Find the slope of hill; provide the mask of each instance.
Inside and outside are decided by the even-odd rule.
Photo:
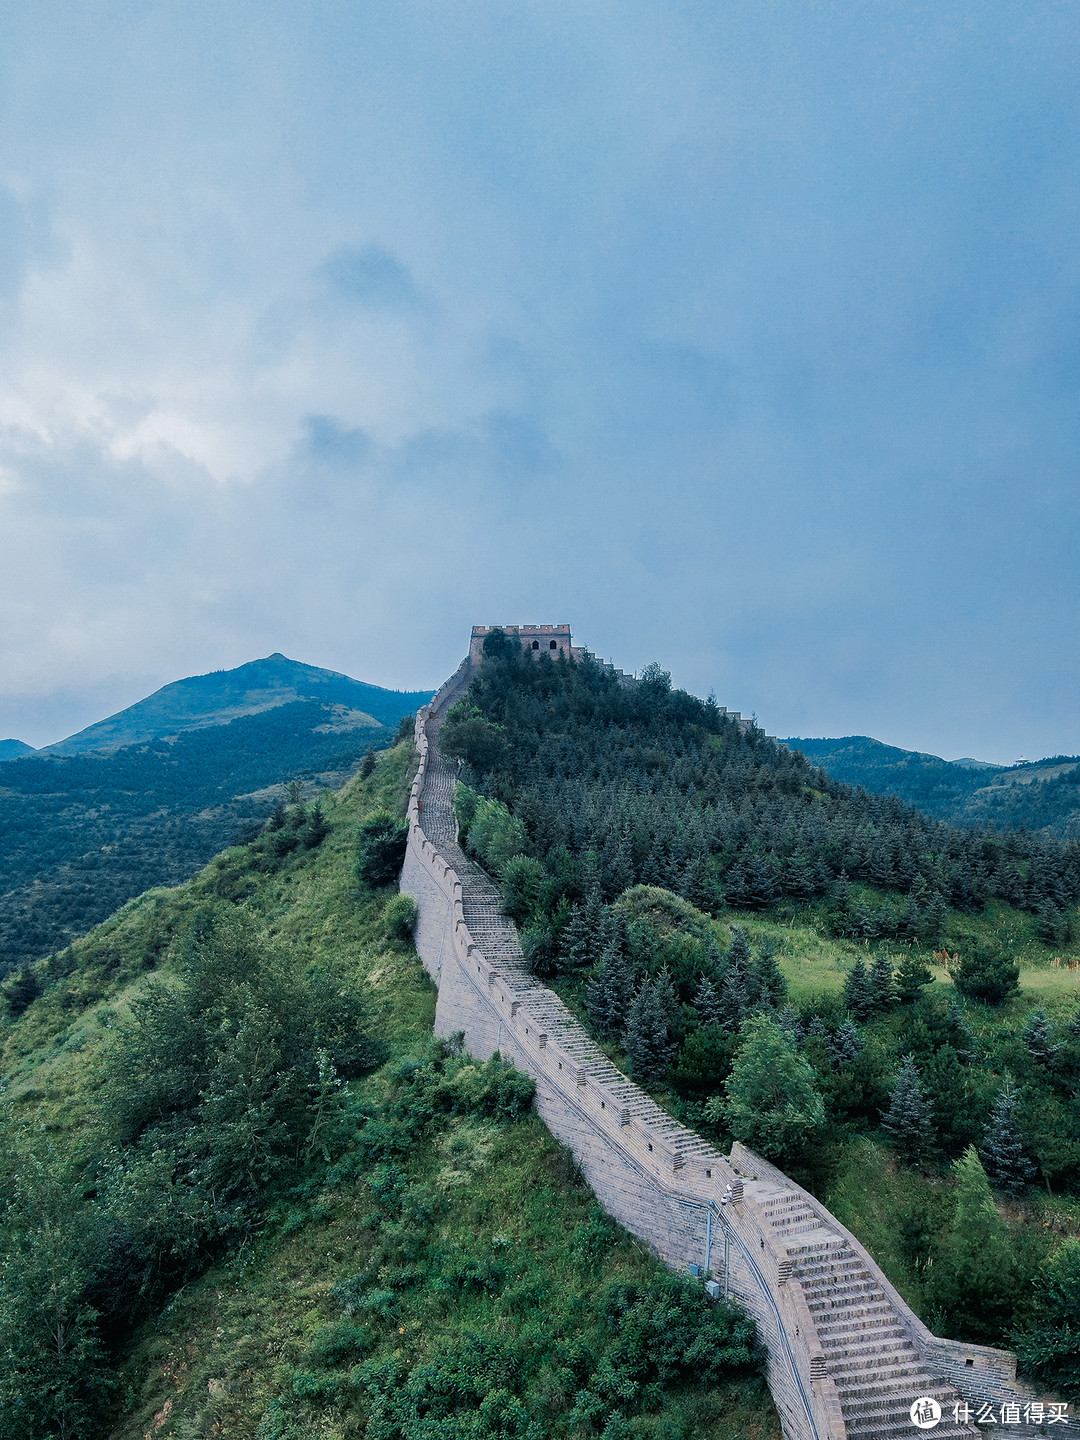
[[[69,942],[146,888],[182,882],[233,839],[259,825],[284,795],[283,783],[297,778],[321,786],[341,784],[369,749],[388,743],[399,721],[429,694],[389,691],[276,655],[234,669],[179,681],[62,743],[36,752],[25,746],[17,759],[0,760],[0,976]]]
[[[170,683],[143,700],[47,748],[47,754],[73,755],[145,742],[184,731],[211,726],[301,700],[342,706],[380,725],[394,725],[429,699],[431,692],[396,692],[357,681],[345,675],[297,662],[277,653],[227,671],[219,671]]]
[[[403,743],[324,802],[331,834],[288,850],[278,837],[308,835],[310,816],[294,808],[284,828],[224,854],[179,890],[149,893],[35,973],[45,992],[0,1028],[0,1214],[0,1440],[135,1440],[230,1435],[243,1439],[554,1440],[679,1436],[686,1440],[779,1440],[750,1325],[738,1311],[707,1301],[700,1284],[671,1275],[605,1217],[529,1107],[531,1083],[497,1061],[480,1066],[431,1043],[434,993],[407,939],[400,899],[357,880],[357,850],[404,810],[413,750]]]
[[[34,748],[17,739],[0,740],[0,761],[14,759],[21,756],[35,753]]]
[[[839,782],[860,786],[875,794],[894,794],[929,815],[967,826],[992,826],[1002,829],[1043,829],[1063,839],[1080,839],[1080,757],[1056,757],[1004,768],[968,758],[950,762],[929,754],[903,750],[862,735],[833,739],[790,738],[783,743],[800,752]]]
[[[147,888],[184,881],[238,835],[259,826],[284,795],[284,782],[307,776],[307,786],[340,784],[357,767],[367,749],[386,743],[393,732],[336,705],[297,701],[217,726],[99,754],[67,756],[46,753],[0,763],[0,975],[65,945]]]

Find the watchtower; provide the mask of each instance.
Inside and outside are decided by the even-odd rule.
[[[484,639],[495,629],[501,629],[509,636],[518,638],[523,650],[537,656],[544,654],[556,659],[560,655],[568,659],[572,658],[573,651],[570,624],[508,625],[499,626],[472,626],[470,647],[470,660],[474,666],[482,659]]]

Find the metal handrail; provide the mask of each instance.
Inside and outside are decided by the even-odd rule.
[[[811,1404],[806,1392],[775,1297],[753,1254],[747,1247],[738,1233],[729,1223],[720,1208],[714,1201],[705,1201],[706,1209],[716,1215],[725,1233],[740,1249],[758,1283],[758,1287],[769,1303],[776,1321],[778,1333],[803,1405],[807,1420],[814,1440],[821,1440],[815,1421]]]

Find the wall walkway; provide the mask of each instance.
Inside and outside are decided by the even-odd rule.
[[[858,1241],[817,1201],[779,1171],[738,1143],[727,1157],[673,1119],[607,1060],[562,1002],[524,967],[514,925],[500,911],[497,886],[459,847],[452,805],[455,772],[438,752],[438,734],[446,709],[467,690],[472,671],[468,658],[417,716],[416,739],[420,760],[409,803],[409,842],[400,885],[418,901],[417,950],[439,989],[435,1031],[444,1036],[462,1032],[469,1052],[485,1060],[497,1051],[536,1081],[538,1112],[554,1135],[571,1149],[602,1207],[676,1269],[724,1281],[754,1316],[769,1356],[769,1382],[787,1440],[909,1440],[919,1434],[908,1413],[916,1396],[935,1397],[944,1413],[929,1435],[951,1439],[980,1434],[974,1425],[954,1422],[953,1406],[1016,1403],[1022,1409],[1033,1398],[1016,1380],[1014,1356],[1007,1352],[939,1339],[915,1316]],[[1027,1437],[1047,1433],[1044,1426],[1006,1425],[993,1433]],[[1076,1435],[1080,1428],[1071,1420],[1050,1434]]]

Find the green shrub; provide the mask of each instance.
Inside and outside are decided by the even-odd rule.
[[[479,796],[476,791],[459,781],[455,787],[453,803],[454,814],[458,824],[460,837],[463,843],[467,837],[469,828],[474,817]]]
[[[450,759],[462,760],[478,772],[487,772],[496,768],[506,757],[508,746],[504,727],[486,720],[478,709],[468,701],[460,702],[449,710],[440,735],[440,751]]]
[[[795,1049],[786,1033],[768,1016],[753,1016],[742,1024],[739,1034],[739,1046],[726,1088],[726,1101],[715,1096],[706,1109],[707,1119],[726,1122],[735,1137],[767,1158],[782,1162],[797,1154],[809,1138],[825,1124],[824,1106],[811,1065]]]
[[[385,907],[383,914],[384,928],[388,938],[406,943],[410,942],[415,931],[418,915],[416,900],[410,895],[402,893],[392,897]]]
[[[394,882],[400,872],[407,846],[408,827],[385,810],[378,810],[368,816],[360,826],[357,860],[357,875],[361,881],[375,888]]]
[[[526,833],[522,823],[502,802],[479,797],[477,802],[474,815],[468,831],[468,845],[489,871],[500,877],[507,864],[526,849]]]
[[[523,922],[531,916],[539,905],[547,871],[539,861],[523,855],[517,855],[508,861],[502,870],[501,897],[502,907],[505,913],[519,923]]]
[[[1071,1236],[1056,1253],[1044,1262],[1032,1287],[1037,1306],[1034,1320],[1011,1335],[1010,1340],[1016,1351],[1022,1372],[1057,1388],[1070,1400],[1080,1400],[1080,1241]]]
[[[976,943],[966,951],[954,973],[954,981],[958,990],[967,997],[992,1005],[1000,1005],[1019,989],[1019,968],[1010,955],[996,948]]]

